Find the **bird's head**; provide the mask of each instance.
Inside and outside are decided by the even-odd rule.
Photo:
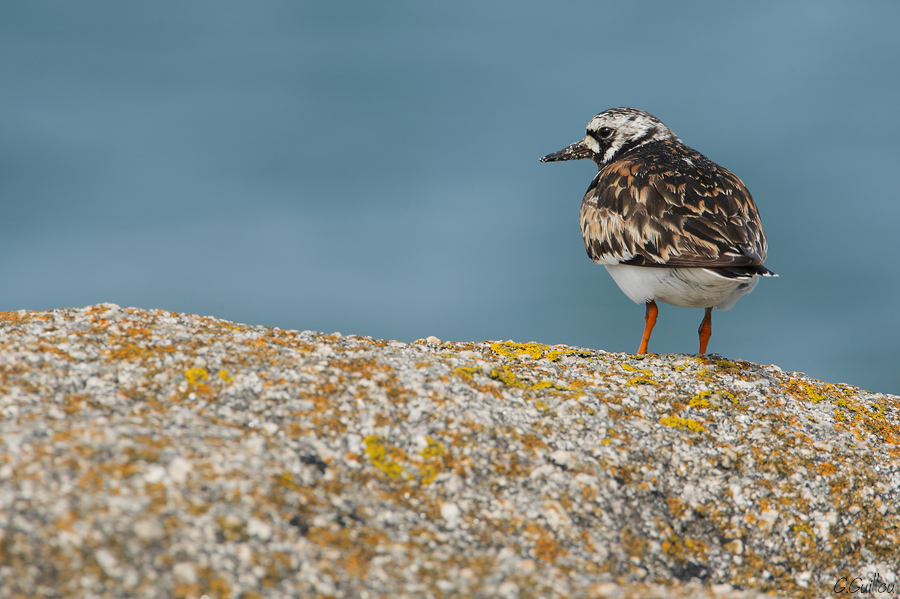
[[[540,162],[547,162],[590,158],[600,167],[636,148],[652,142],[678,139],[667,126],[654,116],[643,110],[627,107],[609,109],[593,117],[587,126],[585,137],[563,149],[541,158]]]

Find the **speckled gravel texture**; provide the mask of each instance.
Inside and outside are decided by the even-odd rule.
[[[665,355],[644,357],[533,343],[494,342],[446,343],[433,338],[407,343],[243,325],[211,318],[103,304],[82,309],[0,313],[0,598],[69,597],[248,599],[266,597],[833,597],[843,580],[880,578],[870,597],[892,597],[900,584],[900,398],[814,380],[801,374],[716,356]]]

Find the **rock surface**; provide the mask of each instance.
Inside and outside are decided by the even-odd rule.
[[[776,368],[713,356],[666,355],[642,357],[560,346],[507,342],[445,343],[432,337],[413,344],[243,325],[211,318],[103,304],[82,309],[0,313],[0,597],[177,597],[247,599],[266,597],[785,597],[826,597],[877,577],[872,597],[895,596],[900,582],[900,398],[814,380]]]

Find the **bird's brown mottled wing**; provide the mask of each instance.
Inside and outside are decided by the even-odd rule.
[[[629,156],[605,166],[596,176],[586,194],[581,207],[581,228],[587,251],[593,261],[603,264],[625,263],[648,266],[700,267],[759,266],[765,260],[767,246],[757,209],[748,190],[737,176],[686,146],[660,148],[666,152]]]

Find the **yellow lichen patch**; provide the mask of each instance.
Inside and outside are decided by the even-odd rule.
[[[723,399],[732,404],[738,404],[736,397],[730,392],[722,390],[707,390],[696,393],[691,399],[688,404],[691,408],[716,408],[721,407]]]
[[[805,534],[808,537],[807,540],[814,540],[815,536],[812,530],[808,524],[804,523],[800,523],[793,526],[792,525],[792,529],[799,538],[801,534]]]
[[[631,386],[640,385],[653,385],[658,386],[659,384],[658,382],[650,378],[642,376],[632,378],[627,381],[627,385]]]
[[[554,389],[560,391],[573,391],[575,389],[561,385],[552,381],[540,381],[530,384],[526,381],[520,378],[505,365],[500,368],[493,368],[490,374],[490,378],[497,380],[510,387],[515,387],[530,391],[546,389]]]
[[[550,381],[540,381],[528,387],[529,390],[536,390],[552,388],[556,387],[556,384]]]
[[[496,368],[491,370],[490,377],[503,383],[508,386],[522,388],[526,388],[528,385],[520,379],[505,366],[501,368]]]
[[[674,428],[678,428],[686,431],[698,433],[703,431],[706,429],[700,423],[695,420],[672,415],[660,417],[660,424]]]
[[[472,376],[482,370],[478,367],[473,367],[459,366],[454,371],[463,378],[467,380],[472,380]]]
[[[429,485],[435,480],[440,471],[434,464],[430,463],[420,464],[418,471],[420,480],[423,485]]]
[[[554,362],[567,355],[576,355],[588,358],[590,362],[590,352],[583,351],[579,350],[569,349],[567,350],[551,350],[544,355],[544,358],[552,362]]]
[[[419,466],[419,477],[422,484],[427,485],[433,482],[439,473],[445,469],[445,464],[443,458],[446,453],[446,449],[443,443],[437,441],[429,435],[425,437],[427,445],[418,453],[426,461]]]
[[[650,370],[637,368],[627,363],[622,363],[621,365],[622,369],[628,372],[636,372],[647,377],[651,377],[652,373]]]
[[[184,373],[185,379],[190,385],[199,385],[208,379],[208,373],[205,368],[199,367],[195,367],[188,370]]]
[[[419,453],[422,457],[426,459],[438,458],[445,454],[445,446],[441,443],[435,440],[430,436],[426,436],[426,440],[427,446],[421,451]]]
[[[708,398],[712,395],[712,391],[707,390],[699,392],[693,396],[689,402],[688,406],[695,408],[701,407],[703,408],[707,408],[711,405]]]
[[[404,470],[398,463],[392,460],[388,459],[388,450],[382,438],[377,435],[369,435],[363,440],[366,446],[365,453],[371,462],[375,467],[389,475],[393,479],[399,478],[403,474]]]
[[[805,399],[817,403],[827,398],[826,394],[817,389],[812,385],[806,382],[791,379],[788,384],[788,391],[800,399]]]
[[[278,475],[277,474],[275,478],[278,483],[285,488],[295,491],[299,490],[299,485],[295,482],[293,477],[291,473],[287,472],[283,472]]]
[[[494,353],[508,357],[516,358],[523,353],[536,360],[541,358],[550,347],[544,344],[532,342],[525,343],[505,342],[495,342],[491,344],[491,349]]]
[[[843,395],[834,399],[833,403],[835,407],[834,416],[836,420],[850,424],[860,424],[866,430],[879,436],[885,443],[900,444],[900,427],[884,417],[887,410],[886,406],[875,402],[867,406],[862,402],[857,403],[852,396]]]
[[[726,360],[720,360],[715,362],[718,372],[732,372],[739,371],[743,368],[733,362]]]
[[[461,366],[454,369],[454,373],[467,382],[474,388],[478,390],[492,395],[498,398],[501,398],[501,393],[496,387],[496,385],[488,384],[479,384],[475,382],[474,375],[481,372],[481,368],[477,367],[469,367]]]
[[[229,384],[233,382],[233,378],[228,370],[221,369],[218,374],[220,380],[225,383]]]

